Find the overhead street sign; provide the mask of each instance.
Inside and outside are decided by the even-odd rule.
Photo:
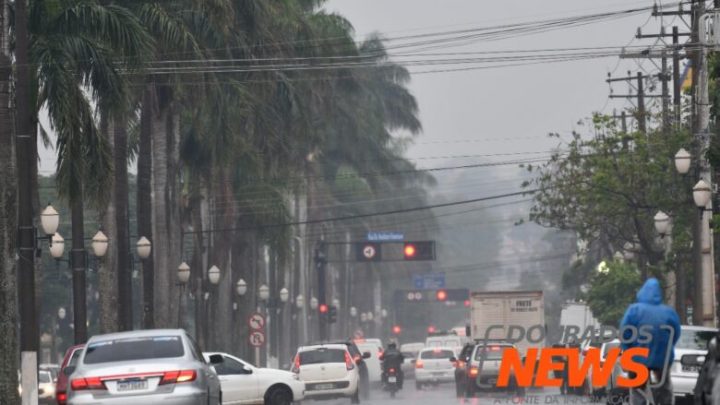
[[[248,324],[252,331],[261,331],[264,329],[265,325],[265,319],[263,315],[258,313],[253,313],[248,319]]]
[[[362,262],[373,262],[382,260],[382,247],[381,243],[369,242],[364,242],[355,244],[356,254],[356,260]]]
[[[405,235],[400,232],[379,231],[375,232],[368,232],[367,237],[368,241],[376,242],[397,241],[402,241],[405,239]]]
[[[265,334],[261,331],[253,331],[249,336],[249,343],[254,347],[260,347],[264,345],[266,339]]]
[[[431,290],[445,288],[446,285],[445,280],[445,273],[433,273],[435,274],[417,275],[413,276],[414,289]]]

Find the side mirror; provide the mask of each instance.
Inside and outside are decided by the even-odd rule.
[[[75,371],[76,367],[74,366],[67,366],[67,367],[63,369],[63,374],[68,377]]]
[[[372,356],[370,352],[365,352],[362,354],[362,358],[364,359],[368,359],[372,357],[370,356]]]
[[[214,354],[209,357],[210,363],[212,365],[222,364],[224,361],[223,356],[218,354]]]
[[[452,357],[448,360],[453,363],[457,362],[457,358],[456,357]]]
[[[244,374],[248,375],[253,374],[253,370],[249,368],[243,367],[242,370],[242,374]]]
[[[696,367],[702,367],[705,361],[706,357],[705,355],[683,355],[681,358],[681,363],[683,366]]]
[[[416,359],[413,359],[409,362],[413,365],[415,365],[417,361]]]

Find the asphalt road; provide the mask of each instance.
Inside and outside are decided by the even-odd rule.
[[[433,388],[429,388],[419,391],[415,389],[414,384],[405,385],[403,390],[397,393],[395,398],[390,398],[389,393],[376,390],[372,392],[369,400],[362,401],[362,404],[379,405],[442,405],[449,404],[472,405],[511,405],[516,404],[539,405],[576,405],[597,404],[586,397],[568,396],[561,396],[558,390],[546,389],[542,391],[529,391],[525,397],[521,399],[501,394],[481,394],[477,397],[472,399],[458,399],[455,395],[454,386],[446,384]],[[330,401],[303,401],[303,405],[307,404],[318,405],[348,405],[350,400],[332,400]]]

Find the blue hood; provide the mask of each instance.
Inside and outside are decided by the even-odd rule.
[[[638,303],[642,303],[654,305],[660,305],[663,301],[663,294],[659,282],[656,278],[649,278],[638,292],[636,296]]]

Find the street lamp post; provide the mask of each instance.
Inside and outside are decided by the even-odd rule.
[[[215,324],[210,318],[210,308],[211,304],[210,299],[215,299],[214,294],[211,293],[217,286],[220,280],[220,269],[214,264],[207,272],[207,278],[209,283],[208,290],[204,293],[205,317],[204,321],[205,325],[204,324],[205,341],[208,346],[214,348],[214,341],[211,342],[209,330],[211,325]],[[212,317],[214,321],[214,316],[212,316]]]
[[[183,297],[185,288],[190,278],[191,273],[189,265],[185,262],[182,262],[178,267],[177,271],[177,275],[179,287],[178,311],[177,318],[177,322],[178,328],[183,328],[182,313],[183,302],[182,297]]]
[[[240,326],[242,320],[238,320],[240,309],[240,305],[237,301],[233,303],[233,319],[234,331],[232,334],[235,339],[233,346],[237,350],[241,351],[241,355],[245,354],[242,344],[242,329]],[[235,285],[235,291],[239,301],[247,294],[248,286],[244,279],[240,278]]]

